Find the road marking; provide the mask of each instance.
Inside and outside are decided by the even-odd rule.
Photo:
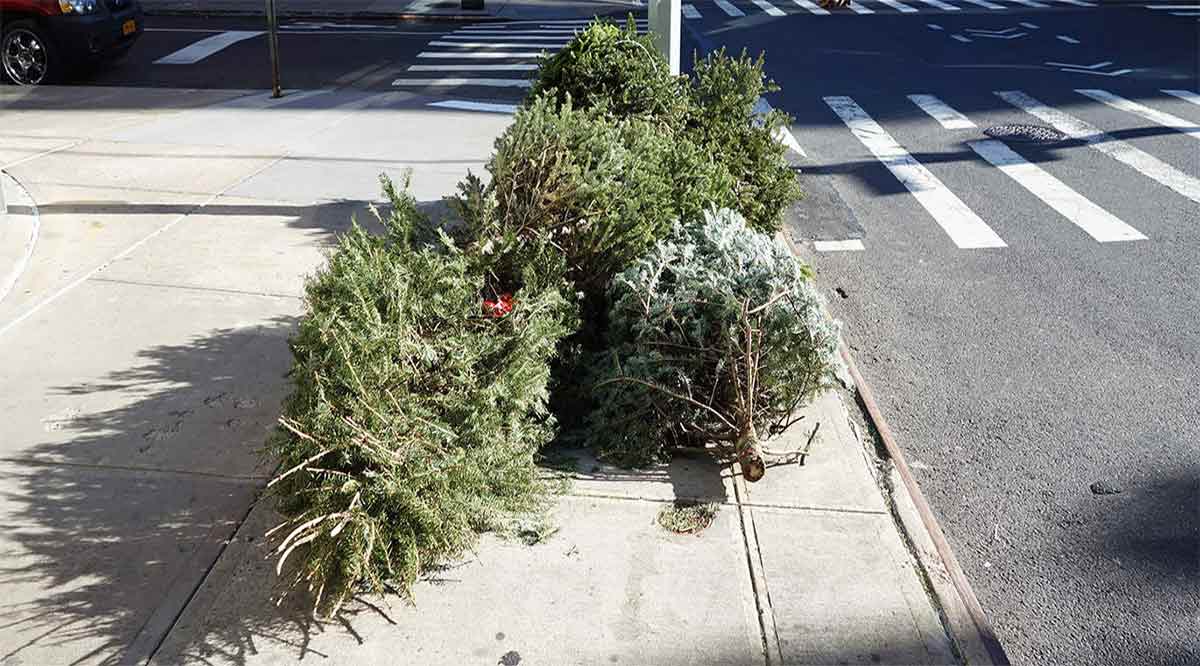
[[[911,94],[906,97],[929,115],[940,123],[945,129],[965,129],[973,128],[977,126],[965,116],[948,105],[936,96],[925,94]]]
[[[1027,22],[1018,23],[1020,26],[1028,29],[1033,30],[1039,29],[1039,26],[1035,24]]]
[[[1078,0],[1050,0],[1056,2],[1077,6],[1083,7],[1094,8],[1097,6],[1095,3]]]
[[[1165,89],[1160,91],[1193,104],[1200,105],[1200,94],[1186,90],[1179,90]]]
[[[1150,121],[1175,130],[1200,140],[1200,126],[1174,115],[1156,110],[1116,95],[1104,90],[1092,89],[1077,89],[1076,92],[1116,109],[1139,116]]]
[[[766,0],[750,0],[756,5],[769,15],[778,17],[782,16],[786,16],[785,12],[779,9]]]
[[[848,7],[857,14],[872,14],[876,12],[862,5],[855,0],[849,0]]]
[[[1007,0],[1010,2],[1034,8],[1047,8],[1050,6],[1034,0]]]
[[[972,40],[964,36],[957,34],[953,34],[955,35],[951,35],[951,38],[964,43],[971,43]]]
[[[518,105],[510,104],[478,102],[456,100],[447,100],[428,103],[429,106],[459,110],[478,111],[511,114],[515,114]]]
[[[263,31],[227,31],[201,40],[155,61],[154,64],[186,65],[196,63],[236,43],[262,35]]]
[[[863,243],[860,239],[850,239],[848,240],[817,240],[813,241],[814,250],[818,252],[862,251],[866,250]]]
[[[540,56],[542,52],[422,52],[417,55],[418,58],[470,58],[493,59],[518,58],[535,58]]]
[[[944,29],[941,25],[929,23],[927,26],[929,29],[939,31],[943,31]]]
[[[817,15],[830,15],[829,11],[808,0],[793,0],[797,5],[804,8],[811,13]]]
[[[1188,5],[1175,4],[1171,5],[1145,5],[1145,8],[1157,10],[1167,9],[1168,10],[1193,9],[1200,9],[1200,5]]]
[[[718,7],[724,11],[729,17],[741,17],[746,15],[739,9],[726,0],[714,0]]]
[[[902,13],[915,13],[919,11],[915,8],[911,7],[895,0],[875,0]]]
[[[685,3],[681,5],[681,10],[684,18],[691,19],[698,19],[702,18],[701,13],[691,4]]]
[[[961,11],[960,7],[943,2],[940,0],[918,0],[923,3],[945,11]]]
[[[539,66],[535,64],[436,64],[432,65],[412,65],[408,67],[406,71],[416,72],[425,71],[530,71],[537,70]]]
[[[823,97],[825,102],[839,117],[856,137],[909,191],[960,248],[978,248],[1005,247],[1004,241],[931,172],[919,162],[849,97]]]
[[[553,50],[558,50],[567,45],[568,42],[529,43],[507,42],[453,42],[433,41],[426,46],[447,47],[480,48],[539,48]]]
[[[1080,41],[1076,39],[1069,36],[1063,35],[1057,35],[1055,38],[1063,42],[1074,45],[1080,43]]]
[[[392,86],[396,87],[411,86],[468,86],[491,87],[510,87],[527,88],[532,86],[531,81],[522,79],[470,78],[401,78],[393,81]]]
[[[1180,16],[1187,17],[1200,16],[1200,12],[1168,12],[1173,16]]]
[[[1029,162],[1002,142],[995,140],[975,140],[967,143],[975,152],[1052,208],[1069,221],[1099,242],[1142,240],[1147,238],[1134,228],[1086,198],[1049,173]]]
[[[1004,6],[990,2],[987,0],[963,0],[963,1],[979,6],[989,9],[995,10],[999,10],[1006,9]]]
[[[1200,180],[1190,176],[1170,165],[1126,143],[1075,117],[1047,106],[1021,91],[996,91],[996,95],[1010,104],[1040,119],[1073,138],[1086,143],[1095,149],[1131,167],[1135,170],[1194,201],[1200,204]]]
[[[483,38],[485,39],[494,37],[502,40],[519,41],[551,41],[562,44],[568,43],[571,40],[564,36],[559,36],[545,35],[541,36],[529,35],[485,35],[463,34],[452,34],[438,38],[448,40],[477,40]]]

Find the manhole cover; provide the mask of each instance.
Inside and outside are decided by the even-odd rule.
[[[1040,125],[1022,124],[1005,124],[991,127],[983,130],[984,134],[990,137],[1006,141],[1012,141],[1032,143],[1054,143],[1064,141],[1068,136],[1052,128]]]

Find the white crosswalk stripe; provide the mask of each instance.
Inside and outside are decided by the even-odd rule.
[[[1048,106],[1020,91],[997,91],[996,95],[1010,104],[1038,118],[1067,135],[1082,142],[1143,174],[1195,202],[1200,203],[1200,179],[1191,176],[1147,153],[1110,135],[1078,118]]]
[[[972,139],[964,142],[983,163],[1003,174],[1011,184],[1024,190],[1053,212],[1051,220],[1063,219],[1100,244],[1147,240],[1149,236],[1076,189],[1068,180],[1090,184],[1094,173],[1084,165],[1082,173],[1074,166],[1072,150],[1096,150],[1132,168],[1139,175],[1200,204],[1200,179],[1074,116],[1040,102],[1022,91],[995,91],[996,96],[1084,145],[1056,147],[1053,174],[1039,160],[1022,154],[1022,144],[1010,145],[998,139]],[[952,191],[952,185],[973,182],[963,177],[945,175],[945,182],[923,164],[912,146],[901,145],[885,127],[849,96],[826,96],[821,101],[836,114],[856,140],[897,179],[960,249],[1007,247],[1005,241],[989,226],[986,214],[982,217]],[[1194,138],[1200,135],[1199,124],[1158,109],[1151,101],[1133,101],[1105,90],[1077,89],[1100,109],[1102,104]],[[905,96],[946,131],[976,129],[976,123],[938,96],[922,92]],[[1200,105],[1200,94],[1191,91],[1170,89],[1160,92]],[[844,246],[845,241],[822,242],[821,252],[867,249],[863,245]],[[991,199],[1004,199],[1003,190],[988,193]],[[1040,148],[1034,155],[1043,156]]]
[[[1077,92],[1102,103],[1122,111],[1140,116],[1155,123],[1178,131],[1193,138],[1200,139],[1200,127],[1193,123],[1174,115],[1159,111],[1116,95],[1104,90],[1088,89],[1078,89]]]
[[[952,108],[936,96],[925,94],[911,94],[907,98],[940,123],[945,129],[968,129],[977,126],[965,116]]]
[[[1002,142],[994,140],[976,140],[967,143],[979,155],[1099,242],[1145,240],[1145,236],[1129,225],[1081,195],[1047,172],[1026,160]]]
[[[715,4],[730,17],[741,17],[745,16],[744,12],[726,0],[714,0]]]
[[[766,0],[751,0],[753,3],[769,15],[774,16],[786,16],[785,12],[784,12]]]
[[[701,14],[693,4],[687,3],[681,4],[681,10],[684,18],[693,20],[702,18]]]
[[[913,195],[959,248],[994,248],[1007,246],[1003,240],[981,219],[931,172],[919,162],[857,104],[850,97],[832,96],[823,98],[826,103],[858,139]]]
[[[805,9],[809,12],[816,15],[830,15],[830,12],[810,0],[794,0],[795,4]]]
[[[1193,104],[1200,105],[1200,94],[1186,90],[1163,89],[1161,92],[1171,95]]]
[[[878,2],[894,9],[901,13],[918,13],[917,9],[904,4],[895,0],[875,0]]]
[[[848,6],[855,14],[875,14],[874,10],[866,7],[854,0],[849,0]]]

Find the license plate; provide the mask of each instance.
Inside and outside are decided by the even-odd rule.
[[[127,36],[136,32],[137,25],[135,20],[128,20],[123,23],[122,28],[122,35]]]

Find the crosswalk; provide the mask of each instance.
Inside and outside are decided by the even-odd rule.
[[[736,4],[730,0],[695,0],[682,6],[684,18],[690,20],[699,20],[707,16],[715,16],[719,18],[740,18],[748,15],[762,13],[775,17],[781,17],[797,14],[828,16],[891,14],[949,14],[966,11],[981,12],[1026,11],[1030,9],[1063,9],[1096,8],[1099,3],[1088,0],[850,0],[846,8],[832,11],[820,6],[819,0],[747,0],[742,4]]]
[[[845,126],[852,136],[901,184],[956,247],[962,249],[1006,248],[1007,242],[971,207],[855,100],[846,96],[825,96],[821,101]],[[1147,234],[1077,191],[1075,185],[1035,164],[1045,151],[995,139],[966,140],[965,145],[986,164],[1044,204],[1054,215],[1034,219],[1057,219],[1069,223],[1098,243],[1115,243],[1148,240]],[[1046,104],[1022,90],[1001,90],[992,92],[996,99],[1060,132],[1080,149],[1091,149],[1113,161],[1112,170],[1126,169],[1154,182],[1191,201],[1190,208],[1200,203],[1200,179],[1128,142],[1065,111]],[[1136,102],[1104,89],[1074,89],[1082,103],[1091,101],[1163,128],[1163,134],[1200,139],[1200,124],[1153,107],[1149,102]],[[952,135],[966,139],[979,132],[977,123],[938,96],[921,93],[905,97],[947,132],[972,132]],[[867,248],[862,240],[851,242],[815,242],[817,252],[861,251]],[[1173,97],[1200,106],[1200,94],[1191,90],[1161,90],[1164,101]],[[1128,174],[1118,171],[1114,176],[1124,180]],[[1087,175],[1079,174],[1082,183]]]
[[[1200,4],[1187,4],[1180,2],[1163,2],[1165,3],[1143,5],[1143,7],[1152,11],[1165,13],[1172,16],[1181,17],[1195,17],[1200,21]]]
[[[510,22],[466,26],[440,36],[429,42],[416,58],[418,62],[407,67],[403,75],[392,82],[392,87],[409,89],[416,88],[445,89],[470,87],[524,91],[532,85],[532,78],[542,55],[557,52],[591,21],[580,19]],[[646,19],[637,19],[638,31],[646,31]]]

